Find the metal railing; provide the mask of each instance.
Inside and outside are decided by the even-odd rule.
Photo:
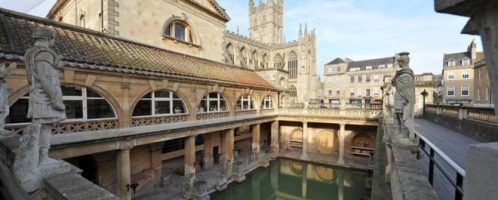
[[[464,194],[463,185],[463,181],[466,174],[465,170],[459,165],[453,161],[450,157],[437,147],[421,134],[417,133],[416,135],[419,140],[419,149],[427,156],[429,160],[428,167],[428,179],[431,185],[435,188],[434,181],[434,172],[436,166],[442,174],[445,179],[451,184],[455,191],[454,196],[454,200],[462,200]],[[448,171],[438,159],[436,159],[437,156],[449,165],[455,172],[453,177],[452,173]],[[420,160],[420,155],[418,157]]]

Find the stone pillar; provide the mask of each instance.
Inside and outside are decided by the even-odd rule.
[[[302,153],[301,157],[304,161],[305,160],[308,158],[308,124],[307,122],[303,122],[303,130]]]
[[[194,183],[196,176],[195,177],[196,172],[195,163],[196,156],[195,145],[195,136],[190,136],[185,139],[185,154],[184,158],[185,164],[185,173],[183,189],[183,197],[186,199],[191,199],[193,191]]]
[[[203,135],[204,139],[204,151],[203,155],[204,169],[206,169],[211,168],[214,164],[214,157],[213,147],[215,146],[214,143],[214,134],[218,135],[217,134],[219,133],[212,133],[208,134],[205,134]]]
[[[234,134],[235,130],[234,129],[230,129],[228,130],[227,130],[223,138],[223,149],[224,157],[225,161],[233,161],[234,159]]]
[[[161,148],[163,144],[164,143],[158,143],[150,145],[149,146],[150,150],[151,162],[151,168],[154,172],[155,177],[155,181],[156,185],[161,185],[162,177],[162,167]]]
[[[280,131],[279,122],[277,121],[273,121],[271,125],[271,153],[274,154],[278,154],[279,150],[279,137]]]
[[[340,124],[339,137],[339,153],[338,164],[343,165],[345,164],[344,159],[345,147],[345,143],[346,135],[345,128],[346,124]]]
[[[255,124],[257,125],[252,126],[252,148],[253,156],[254,160],[257,160],[257,158],[260,152],[260,124]]]
[[[117,160],[117,172],[118,172],[117,176],[118,188],[117,192],[119,197],[125,200],[131,200],[132,194],[132,189],[130,188],[131,180],[131,174],[130,157],[130,153],[131,147],[129,148],[124,148],[118,151]]]
[[[467,166],[465,179],[464,186],[465,195],[464,196],[464,200],[490,200],[498,198],[498,177],[498,162],[496,162],[496,158],[498,158],[498,143],[487,143],[485,144],[481,144],[471,145],[468,151],[467,156]]]

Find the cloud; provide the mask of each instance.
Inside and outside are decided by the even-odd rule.
[[[365,0],[311,0],[305,1],[285,0],[284,23],[285,35],[288,40],[297,38],[299,23],[307,23],[310,29],[316,28],[317,40],[317,54],[318,72],[323,73],[323,64],[337,57],[348,57],[356,60],[391,56],[400,51],[410,51],[412,59],[412,66],[416,73],[430,72],[441,73],[443,53],[459,52],[465,51],[468,44],[474,37],[459,34],[466,22],[465,18],[435,13],[432,1],[420,0],[403,1],[385,0],[377,0],[373,3]],[[247,34],[247,1],[220,0],[220,2],[227,10],[232,17],[233,21],[229,22],[227,26],[231,31],[239,25],[241,33]]]

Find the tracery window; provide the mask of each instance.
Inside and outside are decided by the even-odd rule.
[[[270,96],[266,96],[263,100],[261,108],[264,109],[271,109],[273,108],[273,104],[272,97]]]
[[[165,36],[173,38],[177,40],[186,42],[190,43],[194,43],[194,37],[192,31],[192,30],[188,25],[188,24],[180,20],[175,20],[166,25],[164,33]]]
[[[240,65],[244,67],[246,67],[248,62],[247,63],[248,56],[247,58],[247,53],[246,48],[242,48],[240,52]]]
[[[205,96],[204,97],[201,101],[197,109],[198,114],[199,113],[216,112],[222,112],[227,111],[227,107],[226,100],[224,99],[220,93],[213,92]]]
[[[261,65],[261,69],[266,69],[268,67],[268,63],[269,59],[267,54],[265,54],[264,53],[263,58]]]
[[[291,52],[290,56],[289,57],[288,63],[289,73],[289,78],[292,79],[297,78],[298,63],[297,56],[294,52]]]
[[[232,44],[228,44],[226,48],[227,48],[227,52],[229,57],[230,57],[231,60],[230,61],[231,63],[229,64],[236,64],[234,63],[235,61],[235,53],[234,48]]]
[[[251,58],[253,69],[257,69],[258,68],[259,60],[257,51],[254,51],[252,55],[252,60]]]
[[[279,54],[277,54],[274,59],[274,68],[277,69],[283,69],[284,65],[284,61],[281,55]]]
[[[140,99],[133,112],[133,116],[147,116],[166,115],[185,114],[186,112],[185,106],[182,99],[174,92],[170,91],[155,91],[149,93]]]
[[[238,99],[236,107],[236,110],[253,110],[254,108],[254,104],[251,96],[249,95],[246,95],[242,96]]]
[[[96,119],[113,119],[117,117],[114,110],[107,100],[99,94],[85,87],[65,85],[61,87],[63,95],[63,101],[65,106],[67,121],[89,120]],[[26,95],[17,100],[10,108],[10,113],[6,120],[6,123],[24,123],[32,121],[26,117],[27,115],[29,103],[29,94]]]

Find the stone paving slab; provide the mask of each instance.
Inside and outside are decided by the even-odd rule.
[[[416,132],[427,138],[429,141],[435,145],[442,151],[446,154],[456,163],[465,170],[466,168],[466,160],[467,152],[471,144],[483,143],[479,141],[434,123],[423,119],[416,119],[414,124]]]

